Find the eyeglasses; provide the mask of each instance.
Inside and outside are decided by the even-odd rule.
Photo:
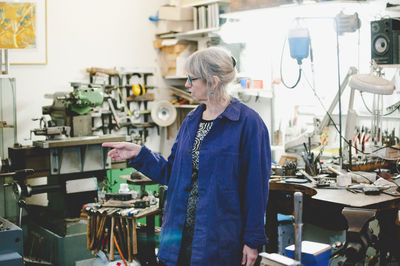
[[[187,79],[189,82],[191,87],[192,85],[193,87],[193,81],[200,79],[201,78],[195,78],[188,75],[187,74]]]

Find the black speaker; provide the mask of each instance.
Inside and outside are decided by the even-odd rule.
[[[379,64],[400,64],[400,43],[399,39],[400,35],[400,18],[389,18],[376,21],[371,21],[371,59],[373,59]]]

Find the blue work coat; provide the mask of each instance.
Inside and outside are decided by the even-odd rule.
[[[257,113],[236,99],[232,99],[225,111],[215,119],[211,129],[204,139],[200,147],[198,180],[199,184],[199,197],[196,212],[194,235],[192,247],[191,265],[240,265],[244,243],[251,248],[257,248],[267,242],[264,226],[264,214],[266,210],[271,166],[271,159],[269,137],[268,131],[263,121]],[[201,104],[187,116],[182,124],[168,160],[157,154],[150,151],[147,147],[143,146],[137,157],[129,161],[129,165],[138,170],[157,182],[168,185],[167,201],[163,220],[158,258],[167,265],[176,265],[178,259],[192,176],[192,149],[195,136],[205,105]]]

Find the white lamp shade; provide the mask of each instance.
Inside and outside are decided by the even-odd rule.
[[[367,92],[375,94],[384,95],[391,95],[395,89],[395,85],[391,82],[381,77],[374,76],[369,74],[357,74],[352,76],[349,85],[351,88],[356,89],[363,92]]]

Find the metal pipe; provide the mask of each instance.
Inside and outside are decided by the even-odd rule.
[[[294,195],[294,207],[295,225],[294,223],[295,229],[295,260],[296,260],[301,262],[302,242],[302,228],[303,224],[302,222],[303,196],[301,192],[295,192]]]
[[[0,49],[0,75],[4,74],[3,73],[3,49]]]
[[[8,53],[8,49],[4,49],[4,53],[5,65],[5,73],[6,75],[9,74],[9,60]]]

